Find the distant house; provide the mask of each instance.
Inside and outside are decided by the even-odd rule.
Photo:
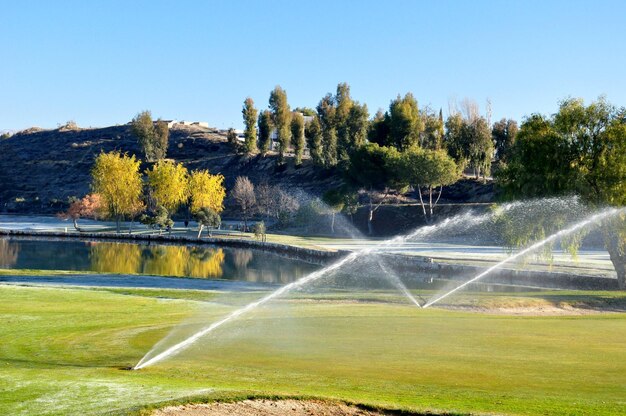
[[[178,125],[187,126],[191,126],[209,128],[209,124],[208,122],[198,121],[188,121],[182,120],[184,121],[172,120],[161,120],[165,122],[166,122],[169,128],[171,128],[174,126]]]
[[[178,121],[176,120],[160,120],[167,124],[168,128],[172,128],[174,125],[178,123]]]

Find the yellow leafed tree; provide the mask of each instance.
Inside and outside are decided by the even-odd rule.
[[[103,209],[109,217],[115,219],[118,233],[120,229],[120,221],[126,216],[135,217],[143,205],[141,199],[143,184],[139,170],[141,162],[133,155],[129,156],[118,151],[98,154],[92,169],[92,191],[101,195]]]
[[[176,163],[169,160],[162,160],[155,164],[150,170],[146,170],[146,173],[152,196],[157,204],[167,209],[168,213],[173,214],[178,208],[182,204],[187,201],[189,196],[188,191],[189,175],[187,169],[180,163]]]
[[[215,175],[210,174],[207,170],[200,170],[191,172],[189,184],[189,191],[191,202],[191,212],[195,213],[204,208],[208,208],[219,214],[223,211],[223,203],[226,193],[225,188],[223,184],[224,180],[224,176],[219,174]]]

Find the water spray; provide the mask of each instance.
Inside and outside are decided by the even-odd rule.
[[[619,209],[614,208],[603,211],[575,224],[568,228],[560,231],[536,243],[496,264],[464,283],[426,303],[422,308],[427,308],[470,284],[481,279],[487,275],[500,268],[504,265],[528,254],[558,239],[583,228],[588,225],[614,215],[621,212],[626,212],[626,208]]]
[[[402,244],[408,240],[418,238],[423,238],[440,230],[460,225],[466,227],[476,226],[487,221],[493,217],[492,213],[477,216],[469,212],[447,219],[435,225],[422,227],[406,235],[383,241],[374,246],[355,251],[334,263],[318,271],[314,272],[280,288],[260,299],[234,311],[219,321],[215,322],[153,357],[149,358],[154,348],[147,353],[132,369],[137,370],[144,368],[177,354],[184,350],[209,333],[229,322],[234,320],[268,302],[293,290],[317,280],[365,255],[382,252],[389,248]],[[499,212],[504,212],[522,204],[519,201],[499,207]],[[420,305],[415,301],[416,305]]]

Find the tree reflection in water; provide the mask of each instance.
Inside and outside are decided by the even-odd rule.
[[[19,244],[10,242],[8,239],[2,238],[4,239],[0,239],[0,268],[10,268],[14,266],[17,262],[18,255],[19,251]]]
[[[90,245],[90,258],[93,271],[124,274],[147,274],[167,276],[206,278],[222,277],[225,254],[221,248],[212,248],[177,246],[166,246],[162,245],[146,246],[131,244],[103,242]]]

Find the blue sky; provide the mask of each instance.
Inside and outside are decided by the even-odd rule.
[[[553,113],[559,100],[573,95],[590,101],[603,93],[614,104],[626,106],[626,1],[318,1],[302,2],[282,1],[20,1],[0,0],[0,129],[20,129],[32,126],[55,127],[66,120],[75,120],[82,126],[103,126],[128,122],[139,110],[150,109],[155,117],[207,121],[216,127],[241,127],[241,105],[250,95],[261,109],[266,107],[270,90],[278,83],[287,90],[291,106],[315,106],[322,96],[344,80],[351,85],[353,98],[368,104],[371,113],[387,106],[393,97],[411,90],[421,105],[428,104],[447,113],[449,99],[471,97],[483,106],[488,97],[492,103],[493,119],[508,117],[519,119],[533,112]]]

